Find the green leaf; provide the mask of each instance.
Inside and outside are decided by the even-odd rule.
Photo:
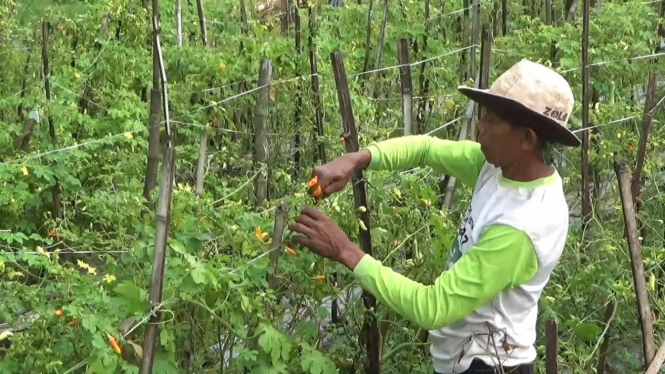
[[[590,341],[594,340],[602,333],[603,329],[600,327],[592,324],[586,323],[581,323],[574,328],[574,332],[577,337],[585,341]]]
[[[172,249],[178,253],[182,254],[186,254],[186,249],[183,243],[180,241],[176,239],[170,239],[169,241],[169,245]]]
[[[271,326],[266,324],[261,324],[260,329],[263,333],[259,339],[258,343],[265,352],[271,355],[271,357],[273,364],[277,364],[280,358],[280,357],[287,361],[292,347],[286,336],[285,336]]]
[[[301,363],[302,369],[311,374],[334,374],[338,373],[334,362],[324,355],[319,351],[314,349],[309,346],[305,345],[301,357]]]

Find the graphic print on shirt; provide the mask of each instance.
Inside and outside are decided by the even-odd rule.
[[[470,204],[459,224],[459,230],[454,240],[447,266],[447,269],[449,269],[461,258],[462,254],[461,247],[468,243],[470,239],[474,226],[473,216],[471,216],[472,208]]]

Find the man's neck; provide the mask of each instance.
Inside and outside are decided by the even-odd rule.
[[[553,166],[545,164],[542,160],[532,159],[531,160],[517,163],[507,168],[502,168],[502,173],[505,178],[519,182],[528,182],[547,177],[553,174],[555,170]]]

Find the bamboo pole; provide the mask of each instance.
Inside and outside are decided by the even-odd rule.
[[[256,179],[254,193],[257,206],[261,205],[267,198],[268,190],[267,171],[265,167],[268,157],[267,123],[268,119],[268,109],[270,101],[269,95],[272,71],[271,61],[265,58],[261,63],[259,78],[258,82],[259,90],[259,97],[256,105],[255,126],[254,162],[256,166],[262,169]]]
[[[656,73],[650,73],[645,102],[645,109],[642,120],[642,126],[638,148],[636,162],[635,170],[632,177],[631,188],[633,201],[638,201],[638,197],[641,187],[641,179],[646,153],[647,144],[653,118],[656,113],[652,113],[657,110],[655,98],[656,89],[658,78]]]
[[[164,278],[164,273],[171,215],[171,210],[174,180],[175,176],[175,164],[176,154],[171,131],[168,101],[168,85],[163,60],[159,36],[160,32],[159,20],[157,16],[153,16],[154,43],[159,69],[158,74],[161,79],[162,91],[161,104],[165,117],[166,146],[164,150],[160,188],[156,217],[155,242],[149,302],[153,312],[146,327],[143,346],[143,354],[139,374],[152,374],[156,342],[159,335],[159,323],[161,319],[161,312],[159,308],[162,302]]]
[[[609,301],[606,308],[605,321],[606,329],[606,333],[602,344],[600,350],[599,359],[596,374],[604,374],[607,361],[609,353],[609,346],[611,335],[609,326],[611,322],[614,315],[616,309],[616,305],[614,301]]]
[[[411,68],[409,64],[409,40],[403,38],[398,40],[398,44],[397,48],[398,52],[398,62],[400,66],[400,78],[402,97],[403,131],[405,136],[412,135],[413,124],[412,119],[413,109],[413,93],[411,73]]]
[[[551,319],[547,320],[545,328],[545,335],[546,343],[545,341],[546,351],[546,374],[558,374],[558,365],[557,361],[558,351],[558,327],[556,321]]]
[[[317,30],[316,15],[317,9],[310,6],[308,7],[309,17],[309,29],[310,31],[308,40],[309,48],[309,55],[311,79],[311,86],[315,112],[315,123],[316,129],[319,161],[323,163],[327,162],[325,147],[325,143],[323,140],[324,135],[323,120],[323,108],[320,95],[319,79],[317,62],[316,45],[314,41]]]
[[[583,21],[582,59],[583,71],[582,75],[583,77],[582,88],[583,92],[582,97],[582,128],[589,128],[589,64],[588,60],[589,40],[589,26],[590,0],[583,0],[584,4]],[[591,218],[590,176],[589,155],[589,143],[590,139],[588,130],[583,130],[582,135],[582,204],[581,211],[583,218],[584,225],[588,224]]]
[[[148,207],[152,207],[152,202],[150,198],[152,191],[156,185],[157,171],[159,161],[160,147],[160,129],[161,115],[160,100],[161,96],[160,87],[159,64],[159,59],[155,45],[155,38],[154,34],[152,39],[153,57],[153,83],[150,95],[150,108],[148,150],[148,156],[143,195],[147,203]],[[159,0],[153,0],[152,4],[153,12],[153,17],[157,17],[159,22]],[[147,11],[147,0],[144,0],[144,7]]]
[[[340,109],[344,130],[343,136],[347,153],[357,152],[359,148],[358,134],[353,114],[345,69],[342,55],[339,51],[331,53],[331,61],[337,89]],[[380,344],[381,340],[375,315],[376,301],[374,296],[363,289],[362,299],[367,312],[363,327],[363,331],[367,352],[367,362],[365,368],[365,374],[380,374]],[[358,217],[363,223],[365,227],[360,229],[360,247],[367,254],[372,254],[371,229],[369,217],[370,211],[367,200],[364,177],[361,169],[354,173],[352,180],[355,206]],[[362,206],[366,209],[358,209]]]
[[[202,129],[200,141],[199,157],[197,163],[196,181],[195,192],[198,196],[203,197],[204,193],[205,166],[207,158],[208,127]],[[197,0],[197,9],[201,36],[203,45],[206,50],[208,49],[208,43],[206,22],[204,8],[202,0]]]
[[[630,173],[624,160],[619,154],[615,154],[614,159],[614,168],[618,181],[628,243],[631,259],[632,270],[634,282],[639,320],[642,331],[645,368],[651,362],[655,354],[655,342],[653,328],[653,319],[650,307],[644,271],[644,266],[638,232],[637,221],[635,215],[635,209],[630,184]]]
[[[48,52],[49,48],[49,25],[48,21],[42,21],[42,33],[43,43],[42,50],[43,72],[46,100],[51,101],[50,80],[50,69]],[[57,177],[54,177],[55,181],[52,187],[52,218],[55,220],[62,218],[61,195],[59,182]],[[49,129],[51,141],[54,148],[57,148],[57,138],[55,128],[52,117],[48,116]]]
[[[179,49],[181,49],[183,45],[182,30],[182,6],[181,1],[183,0],[176,0],[176,29],[177,45]]]

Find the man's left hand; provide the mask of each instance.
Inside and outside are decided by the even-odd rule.
[[[364,254],[348,237],[330,217],[315,209],[311,208],[305,208],[300,215],[295,218],[295,222],[289,225],[290,230],[304,235],[292,238],[294,242],[311,250],[321,256],[340,263],[353,270]]]

